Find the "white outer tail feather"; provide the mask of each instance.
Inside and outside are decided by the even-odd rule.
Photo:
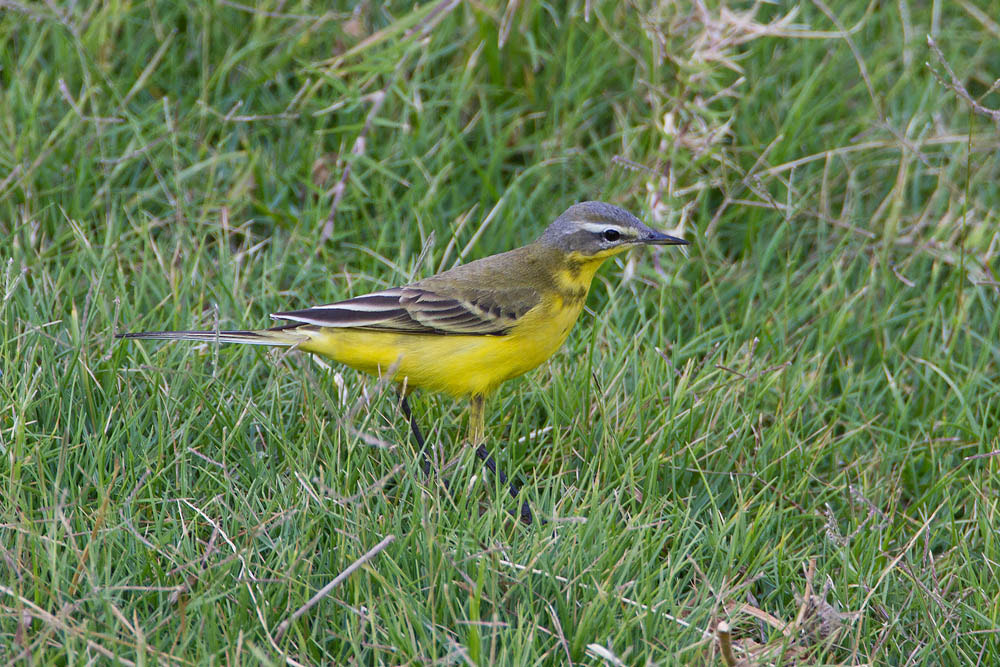
[[[292,329],[271,329],[254,331],[161,331],[118,334],[115,337],[125,339],[180,340],[199,341],[213,343],[231,343],[273,346],[291,346],[307,341],[309,337],[305,332]]]

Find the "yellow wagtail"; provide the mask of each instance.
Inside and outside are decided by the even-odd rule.
[[[118,338],[173,339],[265,345],[290,346],[327,357],[361,371],[381,376],[392,373],[391,379],[401,386],[400,404],[421,450],[423,470],[430,472],[424,441],[405,397],[415,387],[471,399],[469,439],[488,468],[506,485],[507,477],[497,469],[484,444],[484,399],[505,381],[529,372],[551,356],[564,342],[582,310],[595,272],[606,259],[637,245],[685,245],[689,242],[651,229],[626,210],[601,202],[583,202],[566,209],[535,242],[511,251],[483,258],[405,286],[375,292],[335,303],[270,315],[273,319],[291,322],[274,328],[249,331],[167,331],[118,334]],[[526,501],[521,505],[521,520],[530,524],[533,517]],[[510,482],[509,493],[516,499],[519,488]]]

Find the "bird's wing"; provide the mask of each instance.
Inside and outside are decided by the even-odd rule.
[[[461,295],[444,293],[416,284],[381,291],[335,303],[294,311],[272,314],[271,318],[324,327],[355,328],[412,333],[487,335],[505,335],[520,317],[540,301],[540,297],[533,289],[524,287],[474,290]]]

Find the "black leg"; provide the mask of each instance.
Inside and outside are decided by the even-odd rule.
[[[427,453],[426,441],[413,415],[405,395],[400,394],[400,406],[420,449],[421,467],[425,475],[429,476],[431,472],[431,465]],[[508,477],[502,470],[498,469],[494,460],[484,445],[479,443],[476,451],[477,455],[484,463],[487,469],[498,477],[501,483],[508,486],[508,490],[512,498],[517,499],[520,489],[515,482],[508,482]],[[515,511],[507,510],[510,515],[530,526],[533,522],[533,517],[528,501],[523,501],[520,508],[520,515]],[[476,397],[473,401],[473,422],[474,426],[478,423],[481,434],[482,406],[482,397]]]
[[[515,482],[508,482],[508,478],[503,471],[498,469],[494,460],[484,445],[480,444],[476,451],[477,456],[482,460],[491,473],[496,474],[499,478],[501,483],[508,486],[508,490],[512,498],[517,499],[520,489]],[[532,513],[529,505],[527,501],[523,501],[520,508],[520,520],[527,525],[531,525],[533,521]],[[512,517],[518,518],[517,513],[509,509],[508,512]]]
[[[400,405],[406,419],[416,440],[420,450],[421,462],[421,467],[425,475],[429,476],[431,471],[431,466],[427,454],[426,447],[426,443],[417,423],[413,417],[412,412],[405,395],[400,395]]]

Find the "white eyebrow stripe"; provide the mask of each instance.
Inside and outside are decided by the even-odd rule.
[[[616,230],[624,236],[635,236],[634,230],[631,228],[618,225],[612,223],[582,222],[578,226],[587,231],[595,233],[601,233],[609,229]]]

